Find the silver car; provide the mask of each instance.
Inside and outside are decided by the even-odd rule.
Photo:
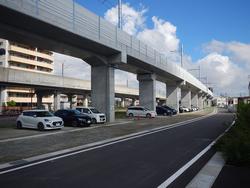
[[[156,112],[148,109],[142,106],[130,106],[129,108],[128,106],[127,114],[126,112],[127,116],[131,117],[135,116],[136,117],[146,117],[151,118],[149,117],[154,117],[156,116]]]
[[[41,130],[56,129],[60,129],[64,127],[64,123],[62,119],[59,117],[54,116],[53,114],[48,111],[44,110],[26,110],[28,111],[23,111],[21,115],[19,115],[16,121],[16,124],[17,128],[29,128]]]

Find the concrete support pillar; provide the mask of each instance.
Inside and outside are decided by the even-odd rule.
[[[181,97],[181,90],[179,86],[179,84],[174,85],[166,84],[166,88],[167,100],[166,102],[167,106],[168,106],[173,108],[179,112],[179,104]]]
[[[200,106],[198,104],[198,93],[196,92],[191,92],[191,105],[192,105],[196,107]]]
[[[83,98],[83,105],[84,107],[88,107],[88,98],[89,97],[85,96]]]
[[[125,106],[125,98],[121,98],[121,107],[124,108]]]
[[[136,98],[132,99],[132,104],[130,105],[135,106],[136,106],[136,99],[134,99]]]
[[[156,78],[154,74],[140,74],[136,76],[139,82],[139,101],[140,105],[145,107],[151,110],[154,110],[155,112],[156,106]]]
[[[115,119],[114,100],[115,100],[114,79],[114,69],[115,68],[104,65],[100,65],[102,66],[92,66],[91,69],[91,95],[92,105],[98,109],[100,111],[105,113],[107,118],[108,123],[109,122],[113,122]]]
[[[0,86],[0,114],[4,113],[3,112],[3,107],[6,106],[7,98],[7,92],[6,87],[2,86]]]
[[[210,98],[207,96],[206,99],[206,107],[211,107],[212,106],[212,102]]]
[[[60,109],[60,95],[61,93],[57,91],[55,91],[54,94],[54,111],[56,111]]]
[[[203,108],[203,98],[201,93],[199,94],[198,95],[198,107],[201,111]]]
[[[36,92],[37,103],[37,107],[38,109],[42,109],[43,108],[42,99],[44,95],[42,92]]]
[[[69,105],[70,103],[70,109],[72,109],[73,105],[73,94],[67,94]]]
[[[206,100],[206,96],[204,95],[202,96],[203,108],[206,108],[206,102],[207,104]]]
[[[207,103],[208,107],[211,107],[212,106],[212,102],[211,99],[207,99],[207,101],[208,105]]]
[[[190,89],[182,89],[181,92],[181,105],[187,107],[187,108],[191,108],[191,93]]]

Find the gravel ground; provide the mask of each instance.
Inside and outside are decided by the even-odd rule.
[[[81,128],[75,131],[69,131],[77,128],[64,127],[64,131],[60,132],[52,131],[54,133],[50,135],[51,131],[40,132],[35,130],[21,130],[10,128],[0,128],[0,164],[2,163],[19,160],[30,157],[64,149],[74,147],[107,139],[125,135],[138,132],[145,130],[154,128],[175,123],[199,117],[208,114],[214,110],[211,108],[203,111],[199,112],[188,113],[170,117],[160,117],[149,119],[131,119],[124,124],[120,124],[111,126],[100,125],[93,128]],[[25,139],[16,140],[8,141],[4,141],[3,139],[23,136],[32,135],[38,135],[41,134],[47,134],[43,136]],[[129,120],[119,120],[120,122]]]

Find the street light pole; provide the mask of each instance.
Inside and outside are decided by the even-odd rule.
[[[122,1],[120,0],[118,0],[118,28],[122,29]]]
[[[182,69],[183,67],[183,44],[181,44],[181,49],[179,50],[175,50],[169,52],[173,53],[171,52],[176,53],[180,54],[180,61]]]

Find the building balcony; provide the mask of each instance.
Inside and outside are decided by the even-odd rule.
[[[17,103],[31,103],[31,98],[29,97],[8,97],[7,100],[10,101],[12,100],[16,102]],[[43,103],[51,103],[53,102],[53,98],[51,97],[45,98],[47,97],[43,97]],[[35,97],[32,98],[32,103],[36,103],[37,102],[37,98]]]
[[[10,61],[18,63],[30,65],[43,67],[51,70],[52,72],[53,68],[53,64],[44,63],[33,60],[28,59],[20,57],[15,57],[17,56],[10,55],[8,59],[8,61]]]
[[[37,51],[31,50],[24,48],[13,45],[10,45],[9,48],[10,51],[18,52],[21,53],[34,56],[36,57],[40,57],[51,61],[53,62],[54,60],[53,56],[43,53]]]

